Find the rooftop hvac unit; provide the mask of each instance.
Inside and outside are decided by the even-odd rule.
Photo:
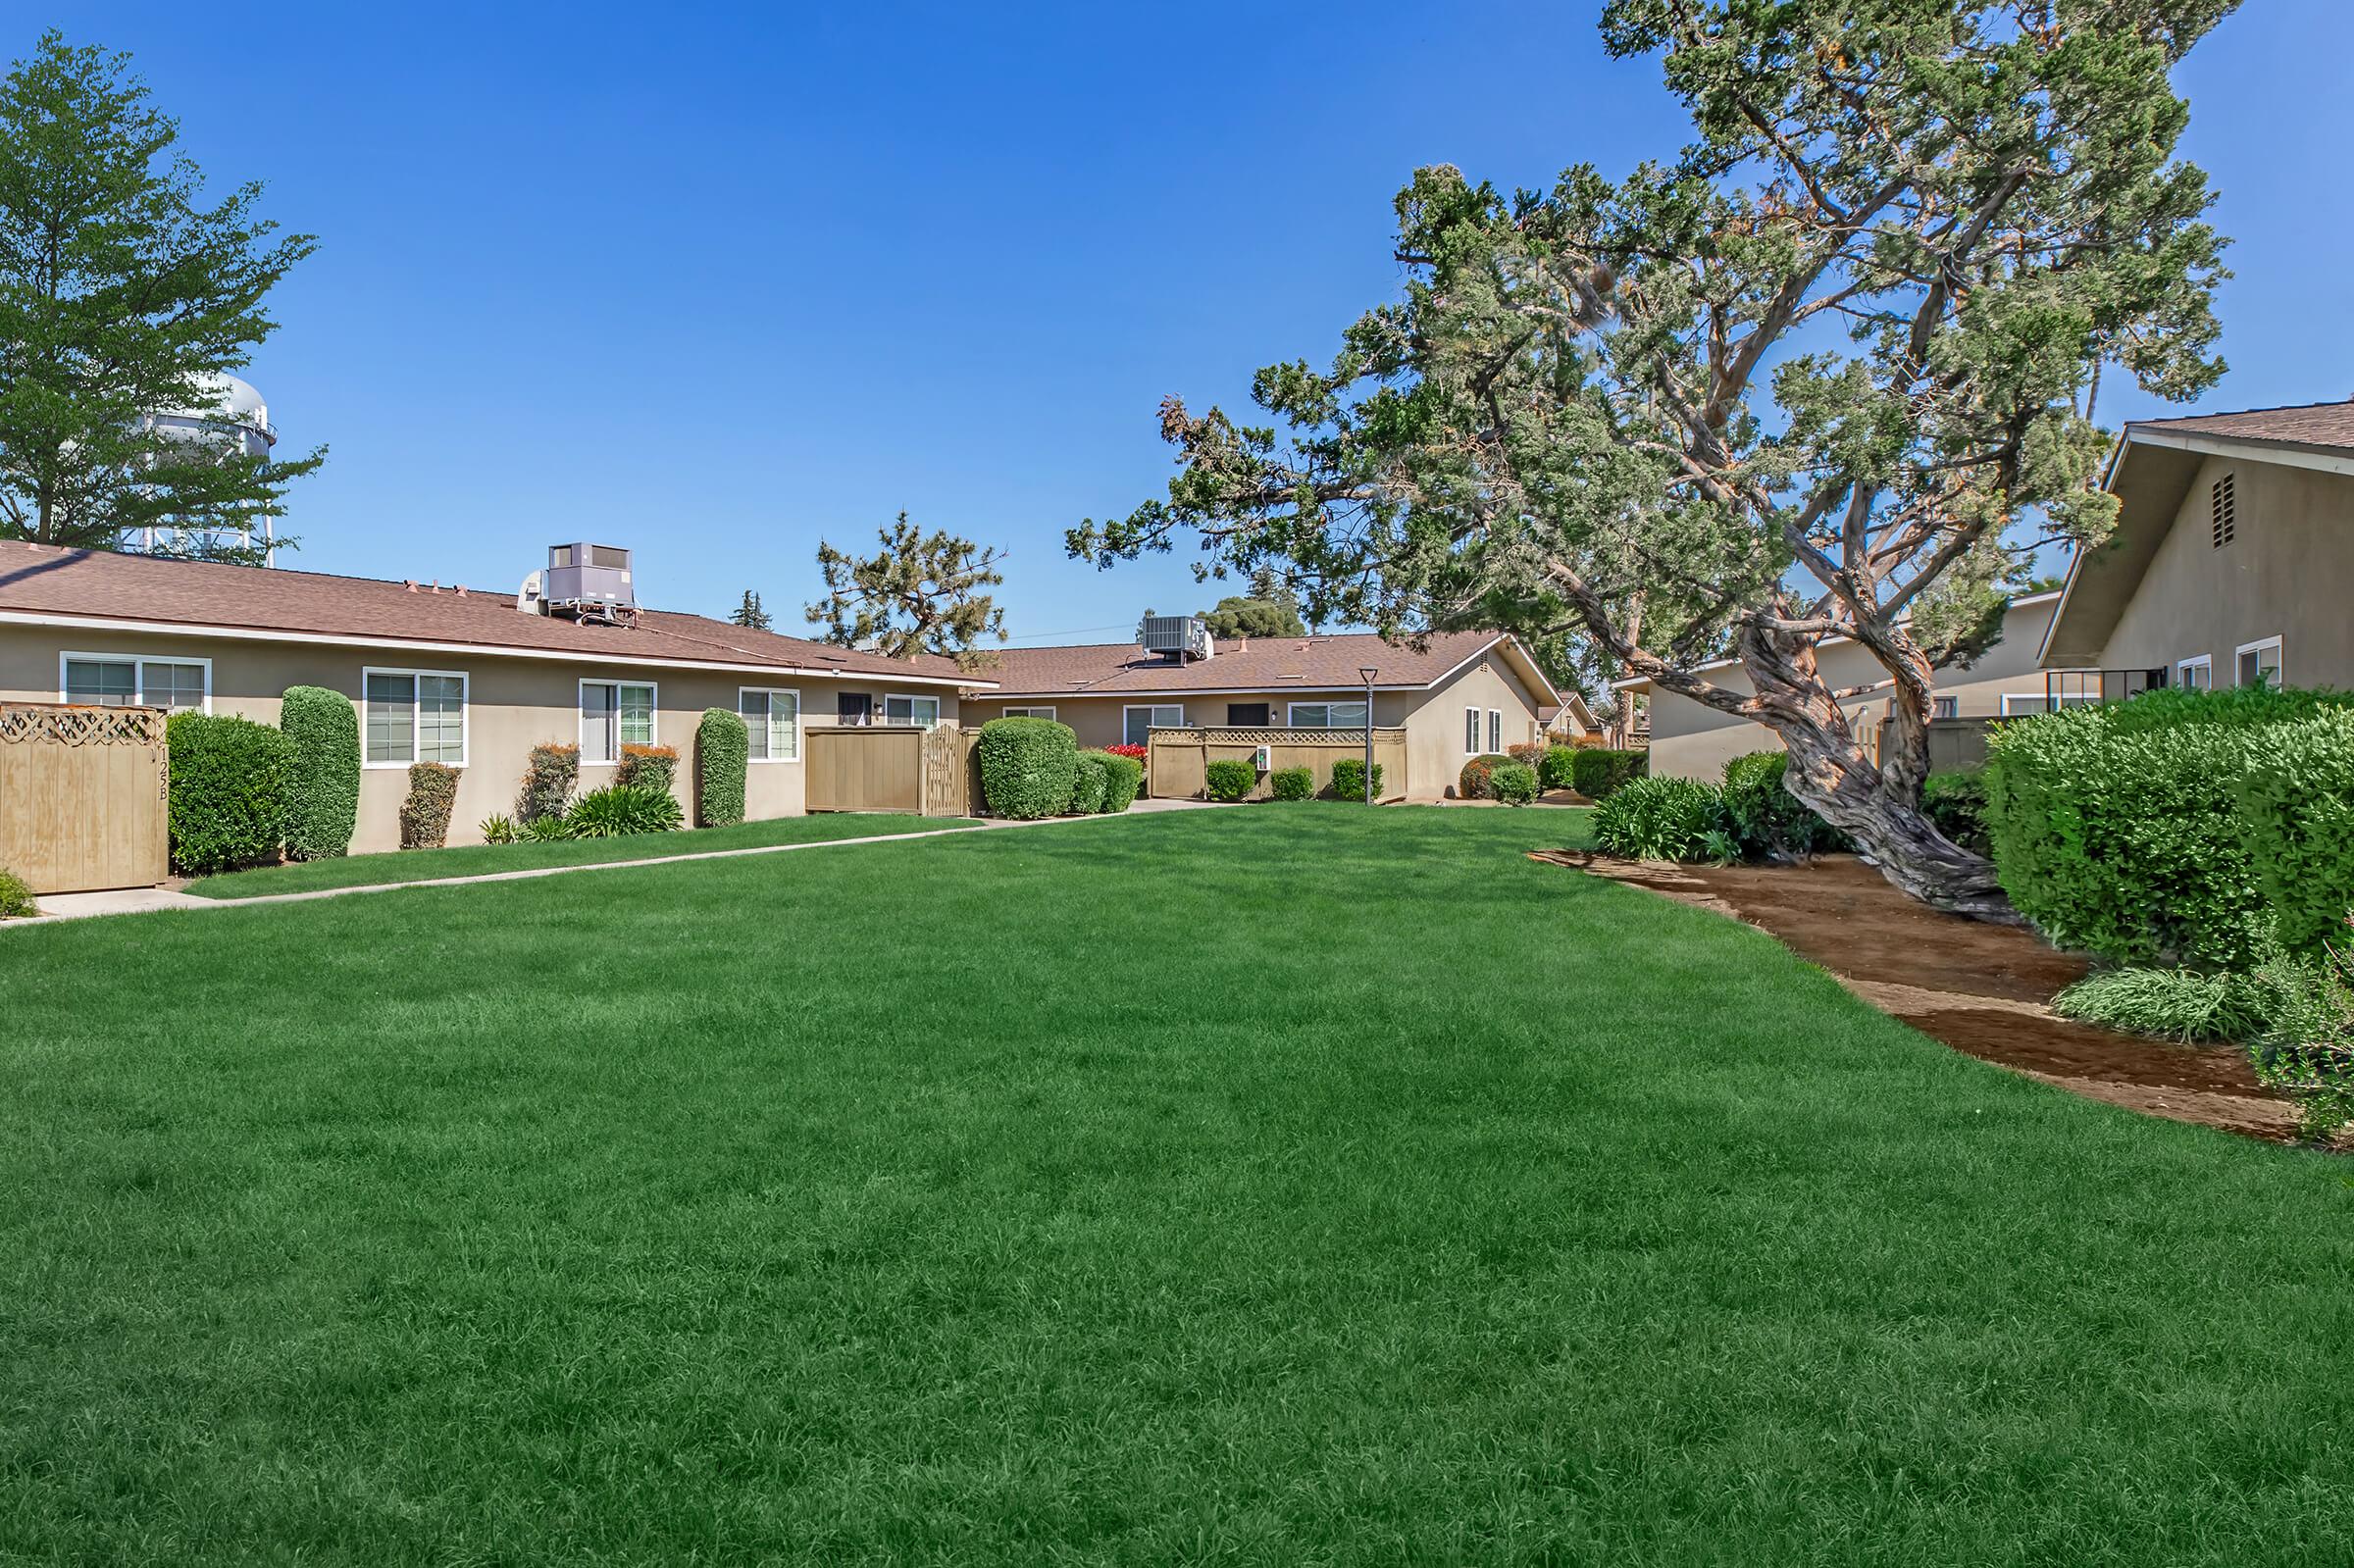
[[[578,543],[551,546],[540,594],[547,613],[567,613],[583,620],[620,624],[634,616],[636,610],[630,551],[614,546]]]
[[[1207,659],[1213,651],[1210,635],[1206,628],[1198,618],[1191,616],[1145,616],[1139,630],[1140,646],[1148,653],[1174,657],[1181,662],[1191,659]]]

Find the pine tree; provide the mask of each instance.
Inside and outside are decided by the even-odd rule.
[[[758,592],[747,589],[743,594],[742,602],[736,611],[729,618],[732,624],[746,629],[765,631],[771,630],[771,619],[764,609]]]
[[[871,647],[892,657],[922,653],[950,656],[971,664],[982,637],[1004,640],[1002,612],[983,589],[1003,582],[996,567],[1000,553],[940,530],[925,535],[902,510],[892,528],[878,531],[880,552],[868,558],[853,557],[821,540],[817,558],[828,595],[804,609],[809,622],[824,627],[825,639],[842,645]]]

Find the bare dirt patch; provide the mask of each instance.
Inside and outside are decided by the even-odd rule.
[[[2243,1054],[2233,1046],[2182,1044],[2128,1036],[2060,1018],[2047,1008],[2051,996],[2088,972],[2085,961],[2051,947],[2024,928],[1995,926],[1931,911],[1902,894],[1870,867],[1852,856],[1824,856],[1808,865],[1721,867],[1624,861],[1581,851],[1542,851],[1531,856],[1644,888],[1755,925],[1837,978],[1861,998],[1955,1049],[2098,1100],[2164,1117],[2284,1142],[2296,1139],[2295,1107],[2258,1084]]]

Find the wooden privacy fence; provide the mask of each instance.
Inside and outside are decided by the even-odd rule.
[[[807,745],[806,809],[811,812],[896,812],[936,817],[967,816],[977,790],[971,780],[973,735],[951,724],[931,727],[892,726],[813,728],[804,733]]]
[[[1930,720],[1927,730],[1930,770],[1974,769],[1983,766],[1987,758],[1987,739],[1990,728],[2000,720],[1989,716]],[[1894,720],[1882,719],[1876,731],[1875,761],[1884,756],[1893,734]]]
[[[24,878],[36,894],[156,885],[168,877],[168,772],[164,710],[38,704],[0,704],[0,866]]]
[[[1305,730],[1274,728],[1154,728],[1148,733],[1148,791],[1152,798],[1202,798],[1205,793],[1206,763],[1227,759],[1252,761],[1260,745],[1269,747],[1269,762],[1246,799],[1267,798],[1271,772],[1305,766],[1312,770],[1318,794],[1330,790],[1333,764],[1344,757],[1364,757],[1366,730]],[[1382,771],[1381,799],[1403,798],[1407,792],[1406,731],[1384,727],[1372,731],[1374,759]]]

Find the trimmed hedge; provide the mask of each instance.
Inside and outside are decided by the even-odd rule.
[[[526,775],[519,793],[516,815],[518,822],[526,825],[542,818],[560,818],[567,808],[578,781],[579,749],[576,743],[549,742],[535,745],[529,754]]]
[[[2354,936],[2346,930],[2347,912],[2354,907],[2354,710],[2332,709],[2270,731],[2235,785],[2234,800],[2241,835],[2253,863],[2259,888],[2272,913],[2278,941],[2293,951],[2310,952],[2330,941],[2343,946]]]
[[[1541,788],[1548,790],[1574,788],[1574,772],[1576,749],[1565,745],[1554,745],[1547,748],[1538,764],[1538,770]]]
[[[277,729],[240,718],[185,711],[174,714],[167,722],[169,836],[172,867],[181,875],[196,876],[233,870],[276,859],[285,834],[292,743]]]
[[[460,775],[456,768],[433,762],[417,762],[409,768],[410,788],[399,813],[401,849],[440,848],[445,845]]]
[[[1315,787],[1313,769],[1301,766],[1277,770],[1269,775],[1270,794],[1273,799],[1287,801],[1306,800],[1312,797]]]
[[[1785,785],[1789,754],[1780,750],[1753,752],[1728,760],[1723,771],[1722,804],[1743,855],[1754,857],[1786,858],[1806,856],[1836,846],[1841,836],[1814,811],[1791,794]]]
[[[1100,753],[1107,771],[1107,791],[1103,811],[1109,815],[1125,812],[1135,800],[1144,783],[1144,765],[1142,761],[1119,749],[1107,749]]]
[[[624,744],[612,783],[620,785],[669,791],[674,780],[678,758],[675,747],[651,745]]]
[[[1363,758],[1352,755],[1335,759],[1331,775],[1331,792],[1336,799],[1363,802],[1367,791],[1365,765]],[[1371,769],[1371,795],[1377,803],[1381,798],[1383,780],[1383,766],[1376,761]]]
[[[1972,768],[1932,773],[1923,781],[1922,805],[1938,831],[1957,845],[1984,856],[1991,853],[1985,819],[1986,795],[1982,771]]]
[[[695,819],[703,827],[733,826],[744,821],[746,772],[748,764],[748,732],[742,718],[731,710],[714,707],[705,709],[696,727],[695,757],[696,767]]]
[[[1698,780],[1647,777],[1627,781],[1597,805],[1594,817],[1595,842],[1607,853],[1633,859],[1695,860],[1716,858],[1719,845],[1733,842],[1732,828],[1719,786]]]
[[[1526,762],[1508,762],[1497,767],[1490,776],[1490,787],[1495,798],[1510,805],[1520,806],[1532,803],[1538,794],[1538,778],[1536,770]]]
[[[1078,764],[1075,732],[1054,720],[1018,717],[993,720],[983,725],[976,745],[987,807],[995,815],[1020,821],[1057,815],[1071,797]]]
[[[1501,753],[1487,753],[1474,756],[1465,762],[1458,775],[1458,796],[1464,799],[1494,798],[1492,786],[1492,776],[1495,769],[1511,761],[1509,755]]]
[[[322,687],[296,684],[282,693],[280,727],[289,745],[285,838],[286,858],[302,862],[346,856],[356,826],[362,760],[357,709],[349,696]]]
[[[2135,966],[2180,960],[2237,968],[2252,964],[2275,935],[2276,913],[2258,859],[2287,855],[2284,873],[2313,879],[2310,901],[2276,879],[2291,912],[2282,933],[2308,944],[2324,927],[2323,912],[2348,885],[2307,854],[2293,820],[2330,821],[2330,807],[2297,800],[2304,780],[2328,776],[2312,750],[2332,747],[2321,716],[2345,713],[2354,695],[2243,688],[2226,692],[2157,691],[2122,703],[2072,708],[1996,727],[1983,775],[1988,835],[2001,884],[2016,906],[2057,943]]]
[[[1601,748],[1579,748],[1574,751],[1571,763],[1571,786],[1580,794],[1599,804],[1630,781],[1647,775],[1648,753],[1641,751]]]
[[[1218,759],[1207,763],[1204,768],[1205,793],[1214,801],[1231,802],[1242,800],[1256,783],[1257,772],[1252,763],[1238,759]]]
[[[1111,780],[1101,752],[1082,751],[1077,755],[1072,792],[1063,814],[1078,816],[1100,814],[1105,809]]]

